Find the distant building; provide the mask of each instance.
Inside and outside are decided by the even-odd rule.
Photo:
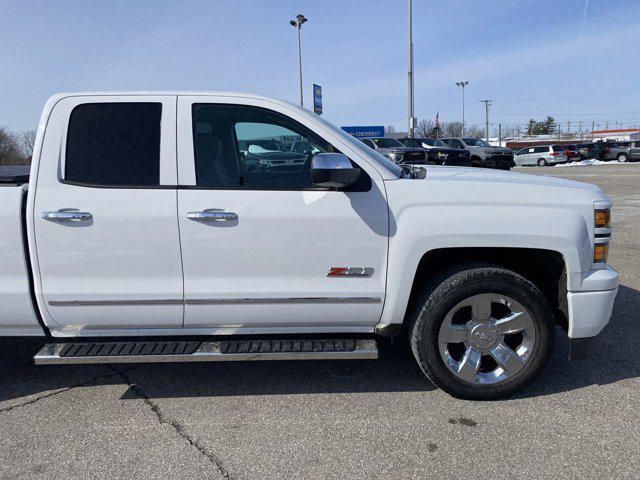
[[[593,139],[595,141],[601,140],[604,141],[617,141],[640,140],[640,129],[634,128],[636,129],[620,129],[598,130],[593,131],[589,134]]]

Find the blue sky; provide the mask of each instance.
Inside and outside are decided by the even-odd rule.
[[[398,129],[406,129],[407,5],[406,0],[244,1],[202,0],[70,1],[0,0],[0,125],[17,131],[35,128],[46,97],[61,91],[186,89],[247,91],[297,101],[297,64],[295,30],[287,22],[299,12],[310,18],[302,30],[305,103],[311,106],[311,83],[323,85],[325,118],[339,125],[393,125]],[[433,118],[438,110],[442,121],[460,120],[460,93],[454,82],[464,79],[470,82],[466,92],[466,123],[484,123],[483,99],[492,98],[491,124],[524,124],[528,118],[552,115],[560,121],[586,125],[622,122],[640,123],[640,1],[570,0],[558,1],[538,0],[444,1],[414,0],[415,88],[416,116]]]

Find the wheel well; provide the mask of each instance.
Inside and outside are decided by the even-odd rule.
[[[414,302],[419,292],[419,288],[439,273],[460,263],[477,262],[487,263],[511,270],[521,275],[533,283],[544,295],[554,312],[556,323],[566,330],[568,326],[567,305],[567,283],[565,263],[562,254],[552,250],[519,248],[447,248],[432,250],[424,255],[418,265],[412,288],[410,299],[407,311],[411,311]]]

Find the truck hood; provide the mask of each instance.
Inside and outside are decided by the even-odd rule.
[[[383,154],[390,153],[403,153],[419,151],[423,151],[424,150],[420,148],[410,147],[394,147],[390,148],[378,148],[377,150],[378,152]]]
[[[487,169],[463,167],[454,167],[428,166],[427,169],[426,181],[453,177],[457,177],[456,180],[465,182],[492,183],[515,185],[545,186],[594,190],[601,191],[598,187],[594,185],[566,179],[544,175],[537,175],[491,169]]]
[[[528,174],[496,170],[465,167],[427,166],[425,179],[412,179],[404,178],[385,182],[392,190],[407,191],[400,196],[407,200],[411,199],[416,202],[430,202],[478,205],[505,204],[523,205],[532,204],[552,204],[559,207],[568,204],[588,204],[593,208],[594,201],[608,201],[606,195],[595,185],[549,176]]]
[[[514,150],[504,147],[488,146],[490,147],[483,147],[486,153],[507,153],[509,154],[514,152],[512,151]]]

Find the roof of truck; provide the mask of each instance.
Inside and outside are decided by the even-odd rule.
[[[271,97],[255,94],[239,92],[217,91],[200,91],[178,90],[162,90],[160,91],[102,91],[70,92],[63,92],[53,95],[50,100],[76,96],[211,96],[256,99],[283,104],[292,107],[304,108],[298,105],[288,101]]]

